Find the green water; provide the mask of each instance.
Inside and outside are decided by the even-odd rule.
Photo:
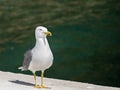
[[[32,74],[30,71],[22,72],[16,68],[22,65],[23,57],[24,52],[29,49],[33,47],[35,42],[34,33],[35,26],[42,25],[46,26],[53,34],[53,37],[48,37],[49,42],[54,55],[54,63],[52,67],[45,72],[45,76],[47,77],[71,80],[83,82],[90,83],[120,87],[120,65],[119,67],[120,59],[120,39],[119,35],[120,35],[119,10],[119,3],[117,3],[117,0],[112,0],[108,1],[103,0],[99,1],[95,0],[89,0],[83,1],[71,0],[67,2],[69,0],[55,0],[57,1],[51,0],[52,1],[47,0],[47,2],[43,0],[34,2],[31,0],[28,2],[24,0],[16,1],[14,0],[10,1],[4,0],[0,0],[0,7],[1,10],[0,15],[0,58],[0,71],[8,71],[17,73]],[[36,75],[41,75],[38,71]],[[47,12],[51,10],[51,12]]]
[[[120,60],[119,53],[120,53],[118,49],[119,47],[117,46],[119,41],[118,39],[119,31],[110,31],[95,29],[88,27],[73,25],[75,26],[71,26],[65,25],[67,26],[60,26],[53,28],[50,29],[51,32],[53,32],[53,36],[48,38],[54,55],[54,63],[52,67],[48,70],[47,70],[45,75],[48,77],[64,79],[93,83],[106,85],[119,86],[119,68],[120,70],[119,63],[120,63],[119,58]],[[34,33],[32,34],[33,41],[31,41],[31,38],[28,38],[28,41],[24,43],[25,44],[21,46],[13,43],[8,42],[7,46],[8,48],[3,52],[0,55],[1,58],[0,69],[4,71],[10,71],[20,73],[33,74],[29,71],[25,72],[21,72],[21,71],[17,69],[22,64],[23,56],[24,52],[28,49],[33,47],[35,42],[34,39]]]

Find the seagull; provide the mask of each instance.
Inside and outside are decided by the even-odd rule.
[[[23,71],[30,70],[33,74],[34,76],[35,86],[33,87],[38,88],[48,88],[44,85],[43,81],[44,73],[45,70],[52,66],[53,62],[53,55],[48,42],[47,37],[48,36],[52,36],[52,33],[48,31],[46,27],[41,26],[37,26],[39,27],[36,27],[35,32],[36,43],[34,47],[31,49],[25,52],[24,57],[23,65],[17,69],[21,69]],[[36,71],[41,71],[41,85],[37,85],[36,80]]]

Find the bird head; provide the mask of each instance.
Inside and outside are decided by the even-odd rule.
[[[41,26],[37,26],[39,27],[36,27],[35,34],[36,38],[43,38],[47,36],[52,36],[52,33],[48,31],[46,27]]]

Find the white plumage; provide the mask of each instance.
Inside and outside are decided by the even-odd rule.
[[[32,50],[31,53],[32,51],[32,61],[31,61],[28,69],[32,71],[34,73],[36,71],[40,71],[40,69],[43,73],[44,71],[45,70],[47,69],[52,65],[53,61],[53,55],[50,48],[47,40],[46,35],[42,34],[44,35],[40,34],[41,36],[37,35],[40,33],[48,32],[46,28],[44,27],[37,27],[35,34],[36,36],[36,42],[35,46]],[[41,37],[42,35],[44,37]]]

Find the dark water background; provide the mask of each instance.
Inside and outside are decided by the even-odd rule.
[[[100,0],[102,1],[94,0],[80,0],[82,1],[76,0],[62,0],[55,0],[57,1],[51,0],[52,1],[46,0],[47,1],[41,0],[35,0],[37,1],[30,0],[29,2],[26,0],[22,0],[18,1],[14,0],[8,1],[10,0],[0,0],[0,71],[8,71],[17,73],[32,74],[30,71],[22,72],[16,68],[22,65],[23,57],[24,52],[29,49],[33,47],[35,42],[34,35],[34,30],[36,26],[41,25],[45,26],[53,33],[53,37],[48,37],[50,45],[54,55],[54,63],[52,67],[48,70],[46,70],[45,75],[47,77],[71,80],[90,83],[120,87],[120,28],[119,17],[120,13],[119,11],[120,5],[119,0]],[[38,71],[36,75],[41,75]]]

